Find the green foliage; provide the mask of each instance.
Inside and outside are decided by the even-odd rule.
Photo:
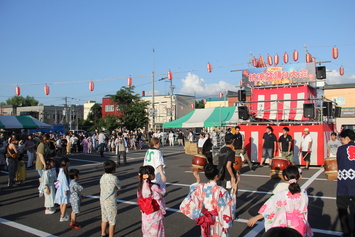
[[[99,120],[100,118],[101,120],[102,114],[102,106],[99,104],[95,103],[91,108],[87,118],[87,120],[94,124],[97,124]]]
[[[205,108],[205,105],[203,100],[202,100],[197,101],[196,99],[195,103],[195,107],[196,109],[199,108]]]
[[[96,127],[100,128],[97,130],[105,129],[105,130],[110,132],[119,127],[120,126],[119,121],[119,117],[115,115],[108,115],[104,117],[106,118],[101,118],[98,123]]]
[[[147,126],[148,122],[148,116],[147,107],[150,102],[141,100],[140,96],[134,92],[134,86],[128,87],[124,86],[118,91],[117,91],[115,95],[108,95],[112,101],[117,105],[118,109],[122,113],[119,117],[119,122],[121,127],[124,127],[129,130],[133,130]]]
[[[14,105],[23,107],[26,106],[38,106],[39,102],[39,101],[34,98],[33,96],[29,96],[27,95],[26,97],[20,96],[14,96],[8,99],[7,99],[5,103],[3,102],[0,104],[5,105]]]

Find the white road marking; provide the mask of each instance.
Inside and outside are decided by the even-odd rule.
[[[37,236],[44,237],[58,237],[54,235],[53,235],[37,229],[21,224],[8,220],[1,218],[0,219],[0,223],[6,225],[20,230]]]
[[[255,224],[258,224],[246,235],[244,236],[248,237],[254,237],[264,229],[264,224],[263,226],[264,221],[259,221]],[[318,233],[322,233],[332,235],[341,235],[341,233],[340,232],[325,230],[312,228],[313,232]],[[138,205],[137,202],[128,201],[124,200],[116,199],[116,202],[131,205]],[[237,218],[233,221],[236,222],[243,223],[247,223],[248,221],[247,219]],[[178,212],[182,212],[178,209],[172,208],[167,207],[166,209],[167,211]],[[98,196],[91,195],[87,195],[88,198],[100,199],[100,197]]]
[[[307,189],[310,184],[324,171],[324,168],[319,169],[311,178],[309,178],[301,187],[301,189]]]

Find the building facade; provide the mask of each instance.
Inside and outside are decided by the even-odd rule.
[[[93,105],[96,104],[96,101],[88,101],[82,106],[84,106],[83,108],[84,112],[84,116],[83,114],[85,121],[88,117],[88,113],[89,114]]]
[[[341,107],[341,113],[339,118],[336,118],[336,123],[337,131],[340,131],[342,125],[354,125],[355,127],[355,102],[354,98],[355,90],[355,83],[349,83],[345,84],[338,84],[328,85],[324,86],[324,97],[331,100]]]
[[[149,128],[153,128],[153,115],[154,119],[155,127],[159,129],[162,128],[162,124],[171,121],[178,119],[194,110],[194,107],[190,106],[195,104],[195,97],[187,95],[173,94],[172,96],[166,95],[154,95],[154,112],[152,106],[152,96],[141,96],[142,100],[151,102],[148,107],[149,115]]]

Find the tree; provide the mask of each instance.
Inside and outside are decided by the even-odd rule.
[[[101,120],[102,114],[102,106],[99,104],[95,103],[91,108],[87,118],[87,120],[93,123],[93,124],[97,124],[99,120],[100,118]]]
[[[6,100],[6,105],[14,105],[23,107],[26,106],[38,106],[39,102],[39,101],[34,98],[33,96],[29,96],[27,95],[26,97],[20,96],[14,96]]]
[[[100,129],[104,128],[106,130],[111,132],[112,131],[120,126],[119,121],[119,117],[116,115],[106,115],[105,118],[100,119],[96,127],[98,127]]]
[[[205,105],[203,100],[199,100],[198,102],[196,99],[195,106],[196,110],[198,108],[205,108]]]
[[[142,128],[148,124],[148,116],[147,107],[150,103],[149,101],[145,101],[141,100],[140,96],[134,92],[134,86],[128,87],[123,86],[119,91],[117,91],[115,95],[108,95],[113,103],[115,103],[118,109],[122,114],[118,116],[120,121],[121,126],[129,130],[134,130],[138,128]]]

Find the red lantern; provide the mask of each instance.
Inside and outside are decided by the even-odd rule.
[[[92,91],[94,90],[94,82],[91,81],[89,84],[89,90]]]
[[[332,49],[332,57],[335,59],[339,58],[338,57],[338,48],[334,46]]]
[[[172,105],[171,110],[174,111],[175,109],[174,105],[173,107]]]
[[[259,67],[264,67],[265,65],[262,55],[261,57],[260,55],[259,60]]]
[[[205,99],[203,99],[203,103],[206,104],[207,102],[207,100]]]
[[[272,64],[272,58],[269,54],[267,58],[267,60],[270,67]]]
[[[279,56],[277,53],[274,57],[274,64],[275,66],[278,65],[279,61]]]
[[[145,94],[145,91],[142,91],[142,95],[144,98]]]
[[[180,106],[180,110],[183,110],[185,108],[182,106]]]
[[[252,65],[255,67],[257,67],[257,59],[254,57],[252,60]]]
[[[220,92],[218,95],[220,99],[223,97],[223,94]]]
[[[344,75],[344,68],[341,66],[339,69],[339,73],[341,76]]]
[[[289,57],[289,56],[285,51],[283,58],[285,64],[288,63]]]
[[[15,89],[15,94],[18,96],[21,94],[20,87],[17,86]]]
[[[48,95],[50,92],[49,86],[47,84],[44,88],[44,91],[45,95]]]
[[[195,104],[191,104],[191,108],[194,109],[195,108]]]
[[[312,57],[310,53],[307,53],[306,56],[306,62],[308,63],[312,62]]]
[[[168,109],[166,108],[168,107],[164,106],[164,110]]]
[[[212,71],[212,66],[209,62],[207,65],[207,70],[210,74]]]
[[[127,85],[130,86],[132,85],[132,78],[130,77],[128,77],[127,81]]]
[[[169,80],[172,80],[173,78],[172,72],[169,70],[167,74]]]
[[[298,59],[299,55],[297,50],[294,50],[293,55],[293,59],[294,61],[298,61]]]

